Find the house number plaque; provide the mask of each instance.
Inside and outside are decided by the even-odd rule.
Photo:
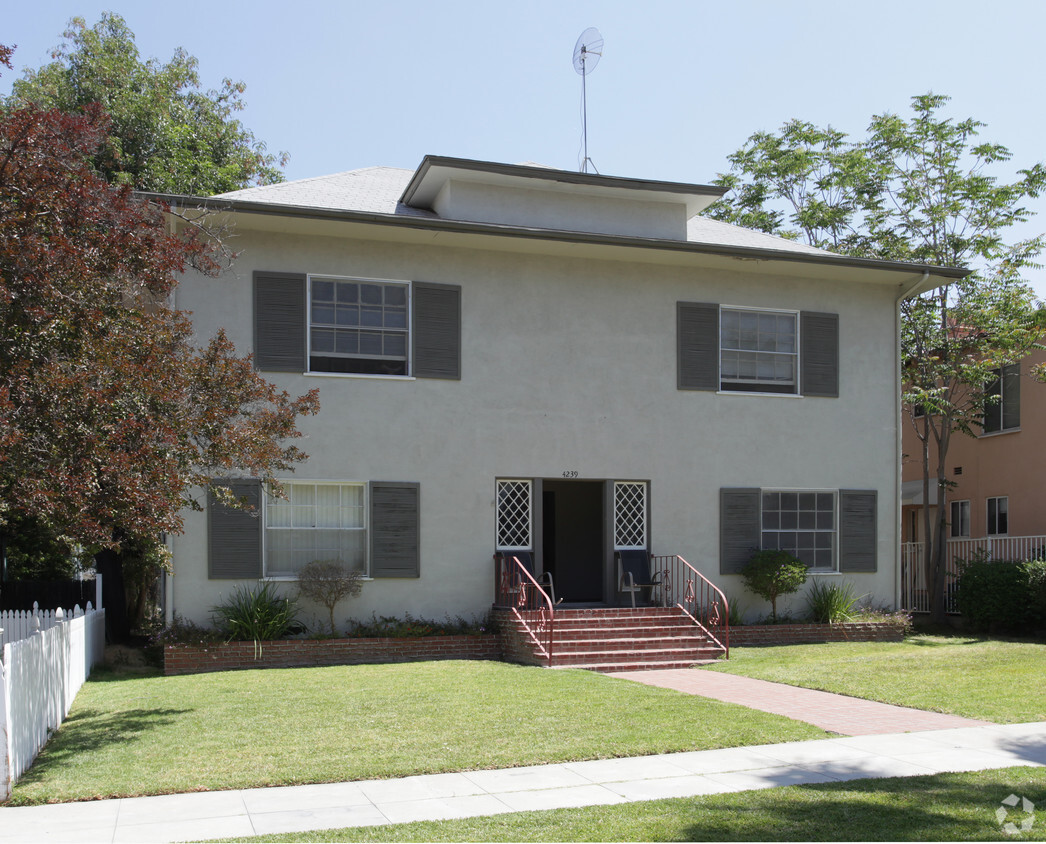
[[[579,472],[576,470],[567,470],[562,472],[562,477],[568,479],[573,479],[579,477]]]

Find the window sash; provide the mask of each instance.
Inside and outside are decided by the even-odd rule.
[[[992,497],[987,499],[987,512],[986,531],[987,535],[1008,535],[1008,496],[1000,497]]]
[[[366,374],[409,374],[410,324],[410,282],[402,281],[309,275],[308,350],[311,370],[316,372],[319,361],[344,361],[331,367],[333,371]],[[342,369],[352,361],[373,362],[358,369]]]
[[[528,479],[499,479],[496,483],[497,501],[496,550],[533,550],[532,533],[533,482]]]
[[[970,537],[970,501],[966,500],[964,501],[955,501],[951,502],[951,520],[950,535],[953,537]]]
[[[720,312],[720,388],[728,390],[762,392],[797,392],[799,365],[798,312],[733,308],[721,307]]]
[[[286,500],[267,494],[264,509],[265,546],[264,557],[264,572],[267,577],[295,576],[306,563],[316,560],[337,559],[351,569],[366,571],[366,544],[367,532],[365,484],[334,482],[284,482],[283,486]]]
[[[647,482],[639,482],[617,481],[614,486],[614,550],[647,550]]]
[[[763,489],[760,495],[760,547],[764,549],[785,550],[802,560],[811,570],[834,571],[838,564],[838,496],[835,490],[775,490]]]

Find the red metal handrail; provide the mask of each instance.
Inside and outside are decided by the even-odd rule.
[[[496,585],[495,606],[509,608],[522,625],[539,652],[551,667],[554,641],[554,607],[552,599],[515,555],[507,553],[495,555],[496,573]]]
[[[651,555],[651,570],[660,579],[661,603],[665,606],[675,605],[686,613],[723,652],[724,656],[729,657],[729,607],[725,594],[708,580],[695,568],[679,555]]]

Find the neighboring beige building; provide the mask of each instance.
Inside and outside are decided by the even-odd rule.
[[[1005,367],[993,388],[1001,398],[986,410],[984,431],[976,437],[953,433],[946,458],[946,477],[950,484],[945,501],[949,543],[947,559],[954,573],[956,560],[967,558],[977,551],[990,552],[994,559],[1023,558],[1039,552],[1046,544],[1046,508],[1042,507],[1046,475],[1046,431],[1041,424],[1046,418],[1046,385],[1032,377],[1033,368],[1046,362],[1046,352],[1036,351],[1013,366]],[[909,408],[903,413],[902,468],[902,537],[905,557],[918,567],[924,538],[921,443],[916,434]],[[938,502],[931,480],[931,518]],[[936,452],[931,441],[931,472],[935,472]]]
[[[962,271],[848,258],[697,216],[721,194],[720,189],[428,156],[416,171],[374,168],[235,192],[215,200],[235,230],[238,261],[223,279],[186,275],[177,291],[176,307],[191,311],[201,340],[221,327],[271,381],[294,395],[319,386],[323,410],[301,422],[310,459],[287,477],[288,501],[271,500],[248,478],[235,485],[259,503],[259,518],[220,508],[185,515],[185,534],[171,538],[175,573],[166,583],[166,613],[206,623],[210,608],[240,584],[288,580],[309,559],[339,557],[368,574],[362,594],[343,605],[347,615],[479,615],[492,604],[495,550],[530,550],[566,604],[618,604],[614,550],[632,548],[683,556],[730,595],[743,595],[739,571],[757,545],[792,548],[818,577],[847,579],[879,605],[896,605],[900,594],[898,301],[962,275]]]

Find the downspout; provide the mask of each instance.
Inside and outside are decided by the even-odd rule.
[[[895,458],[895,531],[894,552],[896,561],[895,568],[895,591],[894,606],[899,606],[902,589],[901,575],[902,569],[900,556],[901,550],[902,522],[901,518],[902,496],[903,415],[901,398],[903,386],[901,378],[901,302],[913,295],[924,291],[929,281],[929,272],[925,271],[917,281],[902,289],[895,301],[895,359],[897,363],[895,370]],[[924,501],[923,506],[928,508],[928,502]]]

